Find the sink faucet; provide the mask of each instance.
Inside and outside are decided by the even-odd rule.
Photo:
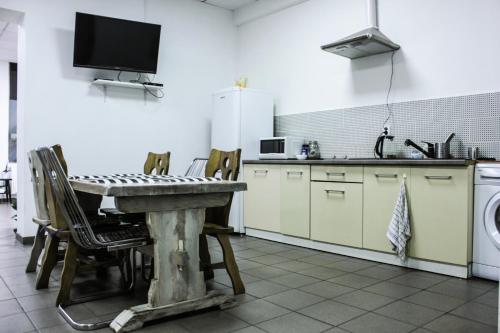
[[[375,155],[379,157],[377,158],[383,159],[384,157],[383,151],[384,145],[384,141],[387,139],[391,141],[393,141],[394,137],[395,136],[389,135],[387,127],[385,127],[383,132],[381,133],[377,139],[376,144],[374,150]]]

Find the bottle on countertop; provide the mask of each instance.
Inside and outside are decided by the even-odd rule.
[[[318,141],[310,141],[309,144],[309,149],[308,158],[311,159],[320,159],[320,151]]]

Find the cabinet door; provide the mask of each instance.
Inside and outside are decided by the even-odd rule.
[[[399,193],[403,175],[406,175],[407,195],[409,195],[410,179],[410,167],[364,167],[364,174],[363,223],[363,248],[380,251],[388,252],[392,252],[392,248],[386,234]]]
[[[362,184],[348,183],[324,182],[311,182],[311,239],[325,242],[357,247],[362,247]]]
[[[305,238],[309,238],[310,234],[310,208],[310,166],[285,165],[281,167],[281,211],[280,215],[281,223],[281,233],[288,235]]]
[[[259,165],[244,165],[244,181],[247,182],[247,191],[244,192],[244,221],[245,227],[253,228],[267,231],[280,232],[280,226],[280,165]]]
[[[471,243],[472,197],[472,168],[459,167],[455,168],[447,167],[435,168],[411,168],[412,178],[410,196],[410,204],[412,220],[412,237],[410,241],[410,256],[418,258],[431,260],[461,265],[467,265],[470,260]]]

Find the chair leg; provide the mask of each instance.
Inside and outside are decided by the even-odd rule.
[[[209,280],[214,278],[214,273],[212,269],[210,268],[211,262],[210,254],[209,252],[208,245],[207,236],[203,234],[200,234],[199,239],[199,245],[200,259],[202,267],[203,267],[204,275],[205,280]]]
[[[41,289],[48,288],[49,281],[50,277],[52,271],[56,265],[58,260],[58,253],[59,239],[54,237],[46,237],[44,256],[43,257],[41,267],[39,272],[38,272],[36,284],[36,289]]]
[[[72,284],[76,273],[77,265],[78,251],[78,247],[76,243],[71,239],[69,239],[67,247],[64,260],[64,264],[61,277],[61,284],[58,296],[57,295],[56,306],[62,305],[66,305],[70,299],[70,293]]]
[[[216,237],[222,247],[224,264],[232,282],[234,294],[236,295],[245,293],[245,288],[240,276],[239,270],[235,259],[231,244],[229,239],[229,235],[225,234],[217,234]]]
[[[46,238],[45,232],[43,226],[39,225],[38,228],[33,245],[27,267],[26,268],[26,273],[31,273],[36,271],[38,260],[43,249]]]

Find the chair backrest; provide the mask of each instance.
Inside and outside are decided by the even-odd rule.
[[[185,174],[186,177],[204,177],[205,175],[205,170],[208,159],[206,158],[195,158],[192,162]]]
[[[154,170],[156,175],[167,175],[169,168],[170,152],[162,154],[158,154],[150,152],[149,151],[146,161],[144,165],[144,174],[153,174]]]
[[[212,149],[206,165],[205,172],[205,177],[214,177],[219,174],[220,174],[221,179],[235,181],[238,179],[241,155],[241,149],[229,152]],[[229,215],[232,202],[232,194],[229,201],[224,207],[217,207],[207,208],[205,221],[212,223],[218,224],[224,227],[227,227],[229,222]]]
[[[36,154],[42,166],[46,184],[46,191],[49,207],[49,213],[51,210],[51,202],[58,204],[53,208],[56,214],[62,214],[73,239],[80,246],[87,249],[94,249],[103,247],[105,245],[97,240],[89,223],[78,201],[77,197],[70,184],[66,175],[54,151],[45,147],[36,150]],[[60,221],[57,217],[54,221]],[[55,226],[57,229],[61,226]]]
[[[35,150],[28,151],[28,159],[30,170],[35,202],[36,213],[36,217],[41,220],[50,221],[48,206],[47,198],[45,190],[45,179],[42,166],[37,154]]]
[[[238,150],[228,152],[215,149],[212,149],[206,165],[205,172],[205,177],[215,177],[216,174],[220,173],[221,179],[225,180],[229,180],[236,181],[238,177],[239,173],[240,162],[241,154],[241,149],[236,149]]]

